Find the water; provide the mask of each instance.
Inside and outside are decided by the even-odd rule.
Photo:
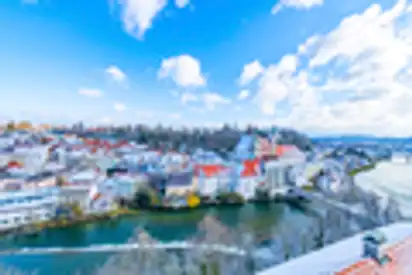
[[[269,235],[272,230],[282,225],[304,228],[312,219],[299,211],[283,204],[271,204],[269,205],[246,205],[242,207],[233,207],[202,209],[184,213],[152,213],[142,212],[139,216],[122,218],[117,221],[96,223],[91,225],[85,225],[62,229],[47,230],[38,237],[23,237],[17,240],[3,240],[0,244],[0,249],[26,247],[38,247],[61,246],[75,247],[107,243],[124,243],[130,238],[137,226],[142,226],[155,238],[162,241],[184,240],[192,236],[196,233],[198,223],[207,215],[213,215],[228,227],[237,228],[241,225],[246,227],[256,235],[265,232]],[[91,253],[87,254],[53,255],[7,256],[0,259],[1,264],[16,267],[23,271],[38,271],[38,275],[70,275],[79,270],[88,274],[98,266],[103,264],[113,254],[107,253]]]
[[[390,197],[395,200],[396,200],[399,205],[400,210],[403,215],[408,218],[412,218],[412,164],[406,164],[386,162],[381,162],[374,170],[357,175],[355,179],[355,183],[366,190],[370,190],[385,198]]]

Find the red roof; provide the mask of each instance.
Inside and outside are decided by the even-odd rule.
[[[7,167],[10,168],[22,168],[23,166],[22,164],[16,161],[13,160],[9,162],[8,163]]]
[[[275,151],[276,149],[276,154],[277,156],[281,156],[285,154],[287,152],[294,150],[296,150],[296,146],[292,145],[277,145]]]
[[[243,169],[241,173],[241,177],[253,177],[258,175],[258,171],[259,163],[260,163],[259,159],[255,159],[251,160],[245,160],[243,163]]]
[[[348,267],[341,271],[336,273],[336,275],[353,275],[357,274],[368,275],[373,275],[377,274],[382,275],[407,275],[411,274],[412,266],[411,256],[412,254],[412,236],[404,241],[397,244],[387,249],[386,252],[388,256],[391,260],[390,262],[381,266],[375,261],[371,259],[365,259],[358,262]]]
[[[225,166],[217,164],[199,164],[195,166],[195,175],[198,176],[199,176],[200,172],[204,172],[202,173],[207,177],[211,177],[216,176],[223,171],[227,169]]]

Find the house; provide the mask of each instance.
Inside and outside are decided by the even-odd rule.
[[[0,192],[0,230],[5,230],[19,227],[20,226],[48,220],[54,217],[56,208],[58,204],[58,190],[52,188],[50,189],[34,189],[9,192]]]
[[[270,196],[274,196],[279,192],[283,193],[292,185],[291,179],[289,176],[289,171],[294,167],[294,163],[286,160],[273,160],[266,163],[265,168],[265,181],[264,188],[269,191]]]
[[[194,174],[196,185],[197,183],[196,189],[201,195],[206,196],[212,196],[216,194],[219,190],[229,182],[229,176],[227,172],[229,168],[221,164],[196,164],[194,168]]]
[[[194,174],[192,170],[187,170],[189,171],[179,171],[173,172],[169,174],[168,175],[165,188],[165,196],[167,197],[175,195],[180,196],[193,192],[196,190],[196,186],[194,185],[193,176]]]
[[[240,170],[238,181],[236,185],[235,191],[240,194],[247,200],[251,199],[255,197],[257,187],[259,186],[264,179],[261,172],[260,161],[259,159],[248,159],[243,161]]]
[[[148,183],[148,178],[145,174],[131,175],[126,174],[124,175],[115,175],[114,177],[107,179],[103,181],[99,185],[99,190],[106,193],[110,192],[113,197],[132,198],[135,193],[139,187]]]

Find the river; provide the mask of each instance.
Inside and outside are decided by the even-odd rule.
[[[0,244],[1,249],[28,247],[40,247],[59,246],[76,247],[107,243],[125,243],[132,235],[137,226],[142,226],[155,238],[161,241],[184,240],[196,234],[198,223],[207,215],[213,215],[221,222],[230,228],[236,229],[240,226],[247,226],[251,232],[256,234],[264,232],[268,234],[281,225],[303,228],[313,220],[300,211],[285,204],[275,203],[267,205],[253,205],[249,204],[242,207],[232,207],[201,209],[183,213],[153,213],[143,212],[137,216],[131,217],[123,217],[116,221],[77,226],[64,229],[53,229],[47,230],[37,237],[22,237],[16,240],[3,240]],[[0,263],[7,267],[11,266],[23,271],[37,271],[39,275],[71,275],[80,270],[85,274],[90,274],[92,270],[101,265],[110,257],[111,253],[90,253],[88,254],[51,255],[7,256],[1,258]]]

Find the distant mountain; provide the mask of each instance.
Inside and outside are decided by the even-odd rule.
[[[309,138],[314,142],[316,143],[321,142],[333,142],[354,143],[368,142],[387,143],[412,143],[412,137],[405,138],[391,137],[381,137],[362,135],[344,135],[340,136],[335,136],[313,137]]]

